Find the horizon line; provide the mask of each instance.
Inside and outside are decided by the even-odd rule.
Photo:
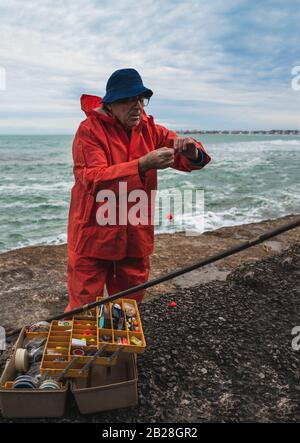
[[[191,134],[196,133],[210,135],[300,135],[300,129],[273,129],[269,130],[259,129],[244,130],[240,129],[230,129],[218,130],[216,129],[212,130],[200,129],[202,130],[196,129],[191,130],[189,129],[173,129],[174,132],[179,133]],[[76,132],[72,133],[18,133],[0,133],[0,136],[62,136],[74,136]]]

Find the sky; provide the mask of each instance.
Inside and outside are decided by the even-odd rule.
[[[107,79],[118,68],[133,67],[139,71],[146,86],[155,91],[146,113],[153,115],[156,121],[172,129],[300,129],[300,57],[299,42],[300,0],[204,0],[64,0],[0,0],[0,134],[73,134],[84,117],[79,102],[81,93],[104,96]]]

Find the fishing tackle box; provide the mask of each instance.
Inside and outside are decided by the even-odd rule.
[[[11,389],[12,383],[17,373],[15,367],[15,356],[17,349],[22,348],[24,340],[26,336],[26,328],[23,328],[14,346],[12,356],[7,362],[0,380],[0,404],[1,412],[4,417],[16,418],[43,417],[61,417],[64,415],[68,386],[68,382],[61,384],[61,390],[18,389]],[[45,334],[35,333],[34,337],[45,336]]]
[[[7,363],[4,371],[0,380],[0,406],[3,417],[60,417],[64,415],[68,388],[70,387],[81,414],[93,413],[136,405],[138,400],[137,389],[137,377],[136,355],[145,351],[146,345],[140,317],[136,301],[131,299],[120,299],[116,300],[124,313],[124,324],[122,330],[116,329],[113,319],[113,303],[107,303],[105,324],[100,325],[100,317],[103,312],[100,307],[75,316],[70,320],[52,321],[48,333],[30,332],[23,328],[14,346],[11,358]],[[15,364],[15,356],[17,349],[22,348],[25,337],[32,338],[47,337],[45,348],[41,363],[40,372],[55,378],[65,369],[74,356],[73,351],[74,347],[73,340],[86,340],[85,349],[99,349],[106,344],[106,354],[110,355],[122,347],[122,352],[112,360],[102,355],[94,360],[90,370],[80,372],[84,365],[91,361],[91,356],[78,356],[77,362],[68,372],[67,376],[70,380],[63,384],[61,390],[50,390],[12,389],[13,381],[16,375]],[[128,308],[134,312],[134,316],[138,331],[131,330],[128,326]],[[55,361],[58,355],[66,361]],[[138,343],[132,344],[132,338],[136,339]]]

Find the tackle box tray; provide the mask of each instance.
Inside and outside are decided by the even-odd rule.
[[[64,414],[68,387],[68,383],[64,384],[60,390],[47,390],[11,389],[12,380],[14,380],[16,373],[14,360],[17,349],[22,348],[23,342],[26,335],[26,330],[23,328],[14,346],[14,351],[11,357],[7,362],[0,380],[0,406],[3,417],[18,418],[58,417],[62,417]]]
[[[78,359],[76,363],[68,373],[68,378],[88,377],[88,370],[80,372],[84,365],[90,361],[92,357],[92,353],[105,346],[105,352],[94,361],[95,365],[110,366],[117,365],[118,355],[114,358],[114,353],[122,346],[122,353],[143,353],[146,348],[146,344],[138,308],[136,301],[132,299],[119,299],[114,303],[110,302],[97,308],[72,317],[70,320],[52,321],[47,340],[41,366],[41,374],[47,373],[51,376],[56,376],[64,370],[72,359],[77,355]],[[116,302],[119,305],[123,314],[122,329],[118,329],[113,317],[113,308]],[[130,318],[129,312],[134,313]],[[76,354],[83,351],[83,355]],[[100,316],[103,321],[101,326]],[[102,298],[97,298],[98,302]]]

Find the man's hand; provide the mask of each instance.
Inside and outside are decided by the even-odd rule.
[[[198,151],[197,146],[195,142],[192,138],[186,137],[188,138],[181,137],[177,137],[179,138],[174,139],[174,150],[179,153],[183,156],[191,160],[197,160],[198,158]]]
[[[145,172],[150,169],[165,169],[173,165],[174,159],[174,149],[166,147],[162,147],[162,148],[152,151],[140,158],[138,163],[139,167],[139,171],[142,175]]]

